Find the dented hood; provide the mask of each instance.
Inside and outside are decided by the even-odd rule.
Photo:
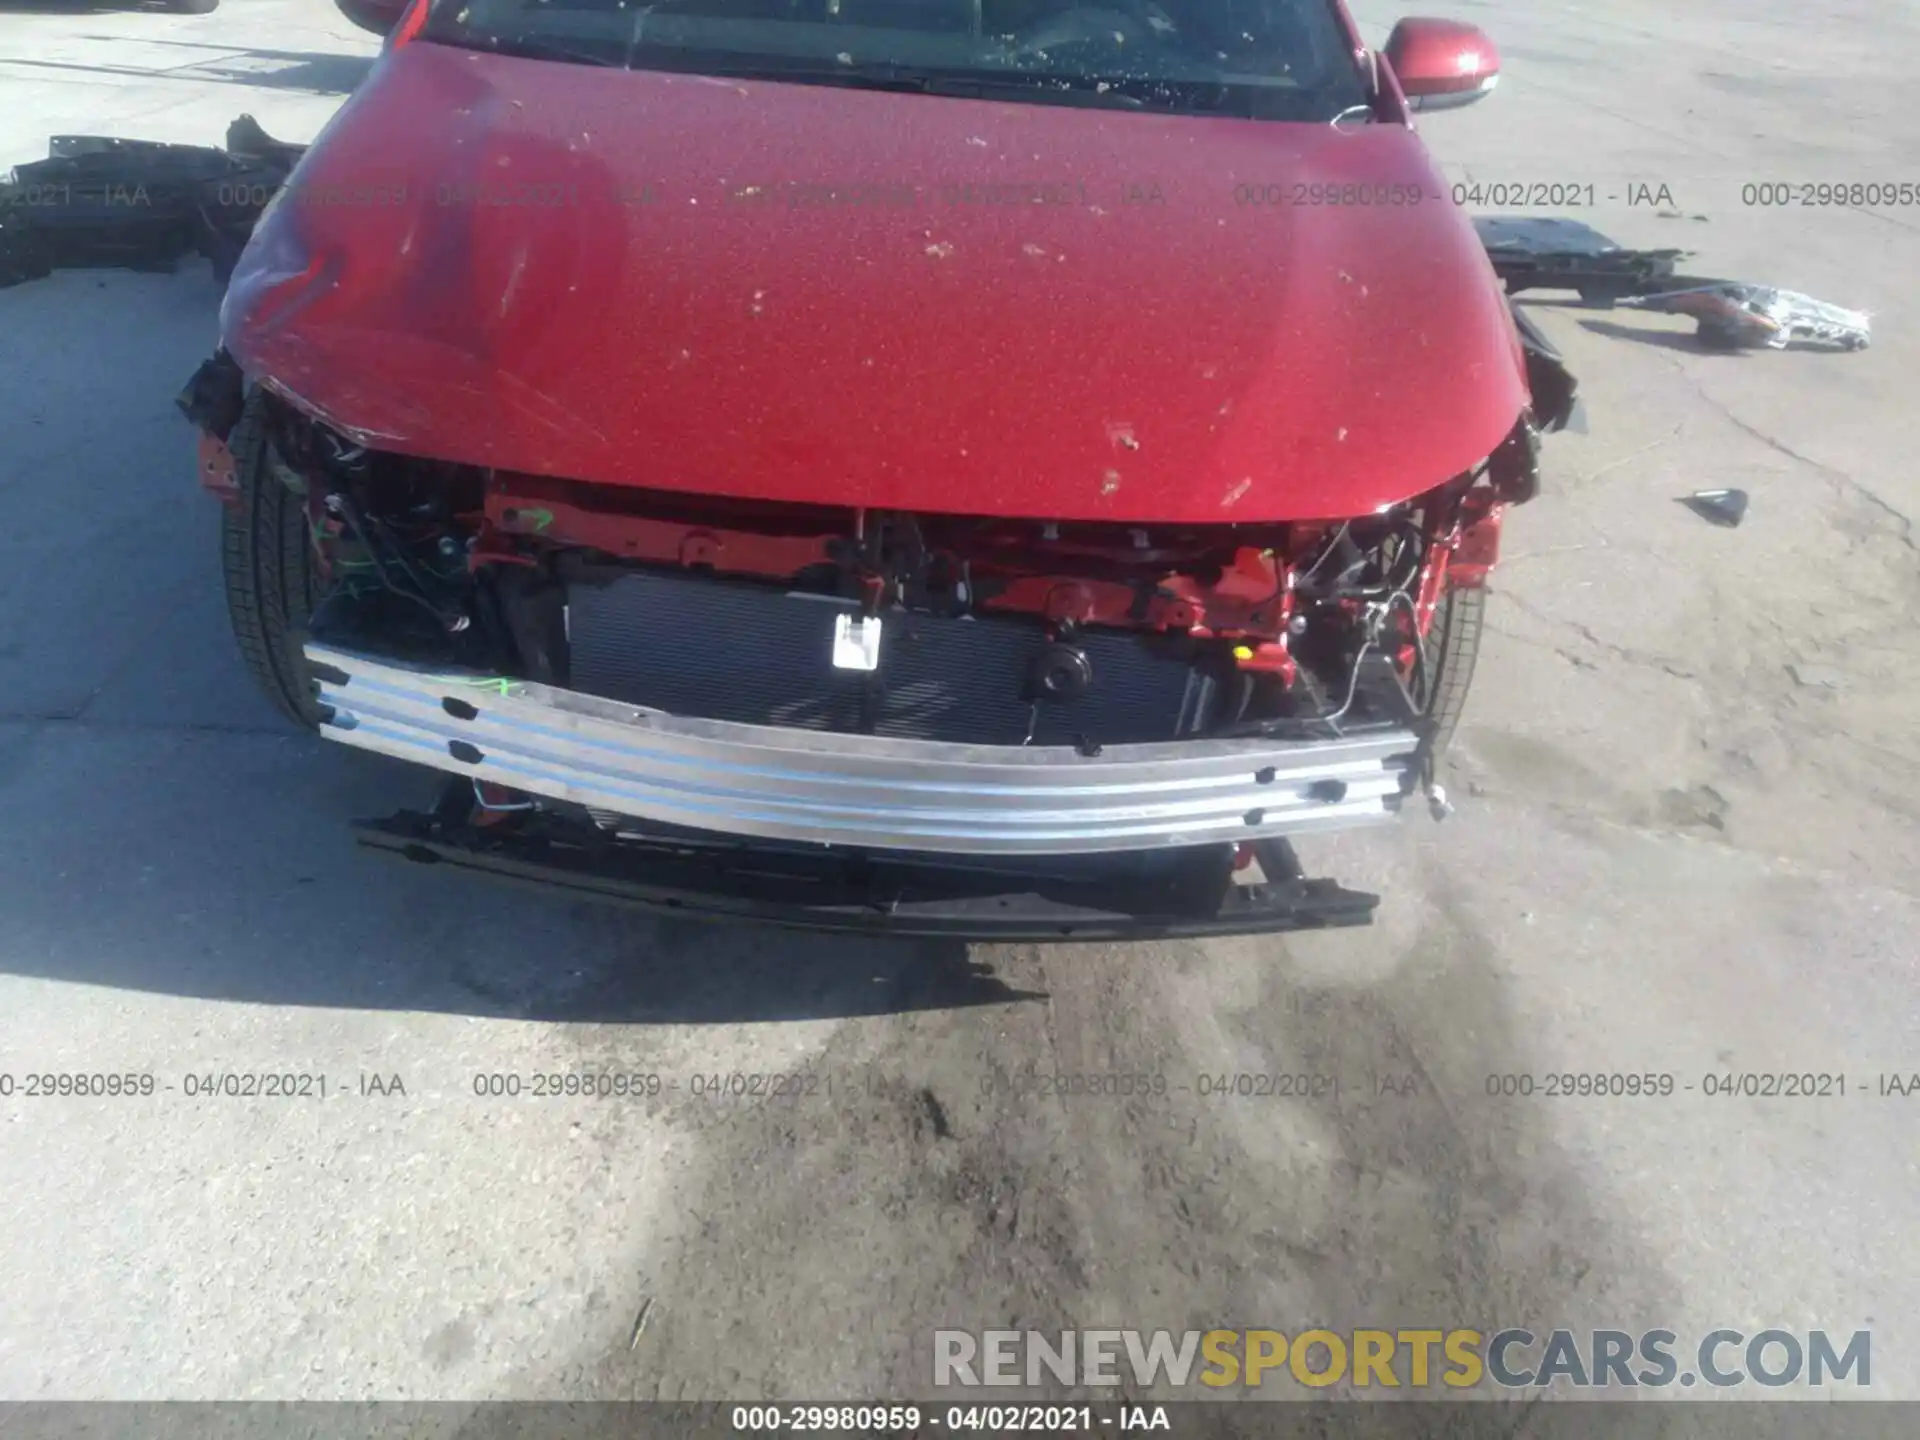
[[[1411,131],[1192,118],[581,67],[414,43],[392,49],[309,150],[237,267],[222,316],[223,340],[250,374],[363,444],[414,455],[601,482],[747,497],[953,513],[1194,522],[1346,516],[1411,496],[1479,461],[1505,436],[1526,400],[1518,343],[1483,250]]]

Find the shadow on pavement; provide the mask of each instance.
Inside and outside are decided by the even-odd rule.
[[[1577,322],[1586,331],[1612,339],[1626,341],[1698,356],[1739,356],[1748,352],[1720,350],[1702,344],[1693,333],[1678,331],[1636,327],[1599,319],[1583,319]]]
[[[173,13],[165,0],[129,0],[125,3],[101,3],[97,0],[0,0],[0,13],[101,15],[119,13]]]
[[[273,51],[224,46],[212,41],[205,46],[180,42],[142,42],[183,44],[183,48],[225,50],[227,55],[183,63],[180,68],[162,69],[139,66],[83,64],[79,62],[10,58],[2,62],[7,69],[26,69],[211,84],[231,84],[260,89],[300,91],[319,94],[348,95],[360,84],[374,63],[372,58],[352,55]]]

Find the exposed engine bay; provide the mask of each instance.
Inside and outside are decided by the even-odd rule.
[[[1502,507],[1529,498],[1537,482],[1538,432],[1529,419],[1482,467],[1384,513],[1336,521],[1152,528],[877,512],[644,492],[411,459],[359,447],[289,406],[264,397],[280,479],[304,499],[322,591],[309,628],[317,640],[379,643],[382,651],[423,663],[473,667],[689,716],[965,744],[1109,746],[1196,737],[1280,736],[1310,739],[1427,717],[1433,700],[1423,651],[1442,589],[1478,586],[1494,559]],[[219,444],[237,416],[239,372],[222,356],[204,368],[181,402]]]

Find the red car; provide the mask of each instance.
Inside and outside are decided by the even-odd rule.
[[[227,594],[246,661],[283,712],[331,739],[445,772],[438,805],[361,824],[361,839],[402,854],[691,914],[966,938],[1070,938],[1261,931],[1366,922],[1377,899],[1301,873],[1289,837],[1385,821],[1431,779],[1470,682],[1503,510],[1535,489],[1544,342],[1517,327],[1485,253],[1410,123],[1410,111],[1480,98],[1496,81],[1494,47],[1470,26],[1410,19],[1374,52],[1337,0],[418,0],[340,0],[353,18],[391,31],[382,59],[300,162],[234,270],[210,377],[231,401],[202,442],[208,483],[225,498]]]

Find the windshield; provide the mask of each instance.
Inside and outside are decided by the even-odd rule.
[[[422,38],[551,61],[1163,112],[1323,122],[1365,101],[1360,79],[1329,0],[872,0],[434,0]]]

